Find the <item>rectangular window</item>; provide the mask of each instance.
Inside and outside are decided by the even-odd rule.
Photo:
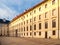
[[[41,6],[39,9],[40,12],[41,8]]]
[[[26,16],[22,17],[25,18],[25,17]]]
[[[41,35],[41,32],[39,32],[39,35]]]
[[[28,37],[28,32],[27,35]]]
[[[47,4],[45,4],[45,8],[47,8]]]
[[[28,18],[28,15],[27,16]]]
[[[24,20],[24,24],[25,26],[25,22]]]
[[[55,9],[52,10],[52,15],[55,15]]]
[[[23,25],[23,22],[20,24]]]
[[[52,0],[52,5],[55,4],[55,0]]]
[[[34,26],[34,30],[36,30],[36,23]]]
[[[47,16],[47,11],[45,14],[45,19]]]
[[[34,10],[34,13],[36,13],[36,10]]]
[[[56,21],[54,20],[52,20],[52,27],[55,28],[56,26]]]
[[[23,28],[21,28],[21,33],[23,30]]]
[[[25,37],[25,32],[24,35]]]
[[[28,24],[28,19],[27,22]]]
[[[45,23],[45,29],[49,28],[48,27],[48,23],[46,21]]]
[[[27,32],[28,30],[28,25],[27,27]]]
[[[36,36],[36,32],[34,32],[35,37]]]
[[[41,23],[39,23],[39,29],[41,29]]]
[[[55,35],[56,32],[54,31],[53,30],[52,35]]]
[[[32,19],[30,19],[30,22],[32,22]]]
[[[30,30],[32,30],[32,26],[30,24]]]
[[[32,35],[31,31],[30,33],[30,37]]]
[[[31,11],[30,14],[31,16]]]
[[[24,26],[24,30],[25,32],[25,28]]]
[[[41,19],[41,15],[39,15],[39,21]]]
[[[34,21],[36,21],[36,17],[34,17]]]

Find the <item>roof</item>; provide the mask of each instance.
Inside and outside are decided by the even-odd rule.
[[[5,20],[5,21],[2,19],[0,19],[0,23],[7,24],[11,21],[8,20]]]
[[[21,14],[20,14],[14,18],[13,18],[11,22],[15,21],[17,19],[30,11],[34,9],[38,6],[48,1],[49,0],[45,0],[41,2],[29,9]]]

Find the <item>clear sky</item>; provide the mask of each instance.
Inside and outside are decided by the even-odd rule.
[[[20,13],[24,12],[25,9],[28,9],[41,2],[43,0],[0,0],[0,18],[3,18],[1,19],[5,18],[9,20],[11,20],[16,16],[19,14],[22,14]]]

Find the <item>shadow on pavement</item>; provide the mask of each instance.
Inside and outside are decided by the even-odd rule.
[[[0,40],[0,45],[2,45],[1,42]]]

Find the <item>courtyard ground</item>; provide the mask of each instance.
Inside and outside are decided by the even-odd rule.
[[[15,37],[0,37],[0,45],[60,45],[60,40],[56,39],[46,39],[34,38],[27,38]]]

